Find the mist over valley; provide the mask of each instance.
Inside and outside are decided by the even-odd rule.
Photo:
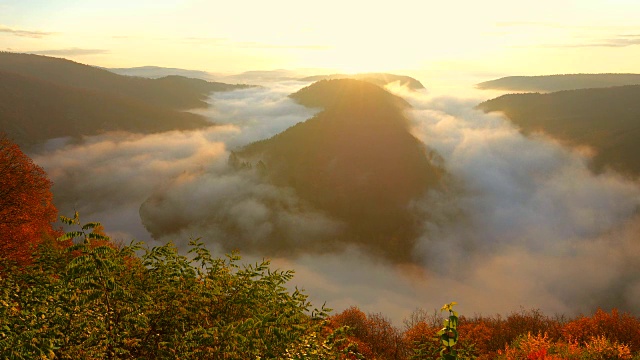
[[[238,249],[248,263],[267,257],[276,267],[296,270],[293,284],[305,289],[313,301],[341,310],[355,305],[366,311],[382,312],[398,324],[416,308],[435,309],[455,298],[466,312],[490,314],[526,308],[571,315],[614,307],[637,314],[640,310],[640,266],[635,259],[640,252],[640,188],[635,147],[639,122],[635,86],[505,96],[493,99],[442,94],[425,80],[389,74],[340,77],[335,75],[270,77],[260,71],[260,86],[244,81],[239,85],[176,76],[177,69],[145,68],[151,79],[122,75],[60,59],[7,53],[0,54],[1,130],[26,145],[34,162],[43,167],[53,182],[54,201],[61,214],[80,213],[83,219],[101,221],[110,236],[127,244],[133,238],[153,244],[173,243],[184,249],[190,238],[201,238],[216,255]],[[195,77],[199,72],[179,71]]]

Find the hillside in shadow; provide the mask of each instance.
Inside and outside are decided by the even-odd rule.
[[[85,135],[94,135],[102,132],[117,130],[144,133],[201,128],[212,125],[205,117],[182,111],[188,109],[209,106],[205,100],[212,91],[226,91],[247,87],[247,85],[231,85],[177,76],[149,79],[118,75],[105,70],[63,59],[36,55],[0,52],[0,130],[22,146],[29,147],[52,138]]]
[[[36,79],[0,71],[0,129],[5,132],[19,144],[27,148],[52,138],[98,134],[102,132],[118,130],[139,133],[152,133],[179,129],[186,130],[206,127],[212,124],[199,115],[156,106],[137,100],[89,90],[59,85]]]
[[[640,176],[640,85],[574,90],[557,92],[546,94],[509,94],[479,104],[478,108],[486,112],[501,112],[525,133],[543,132],[572,146],[587,146],[595,152],[592,164],[594,171],[601,171],[608,167],[631,176]]]
[[[325,108],[306,122],[300,123],[269,139],[251,144],[232,154],[231,162],[237,166],[250,164],[260,168],[266,180],[275,185],[294,188],[299,196],[333,217],[345,222],[348,228],[344,235],[332,240],[361,245],[376,255],[395,261],[410,261],[414,240],[418,233],[418,219],[411,209],[411,202],[439,187],[443,171],[437,164],[439,157],[413,136],[403,112],[409,105],[406,101],[371,83],[349,79],[320,81],[291,95],[293,99],[306,106]]]

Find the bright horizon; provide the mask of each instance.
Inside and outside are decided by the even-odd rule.
[[[520,2],[497,0],[444,2],[403,0],[379,3],[352,1],[305,2],[285,0],[265,2],[257,1],[176,1],[89,0],[85,1],[0,0],[0,51],[26,52],[65,58],[87,64],[108,67],[133,67],[150,65],[207,71],[222,74],[232,74],[252,70],[295,69],[315,69],[328,72],[356,72],[383,71],[407,74],[423,80],[429,77],[462,74],[482,79],[513,75],[537,75],[571,73],[638,73],[637,60],[640,56],[640,26],[636,20],[640,10],[640,2],[627,0],[541,1],[524,5]]]

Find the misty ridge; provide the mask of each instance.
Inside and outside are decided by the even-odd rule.
[[[529,306],[551,313],[577,314],[601,307],[640,313],[640,242],[640,186],[637,175],[640,170],[640,105],[635,77],[628,73],[599,88],[578,90],[576,75],[545,77],[546,89],[557,87],[567,90],[545,94],[509,94],[492,100],[429,95],[429,82],[391,74],[297,76],[289,72],[251,73],[227,79],[242,80],[243,85],[221,83],[215,74],[158,68],[104,70],[62,59],[0,52],[0,130],[28,148],[34,161],[45,169],[53,182],[54,200],[62,215],[79,211],[85,219],[99,219],[113,238],[127,240],[134,238],[157,244],[172,241],[183,248],[191,238],[201,238],[215,253],[238,249],[251,260],[269,256],[277,267],[296,269],[295,283],[307,290],[311,298],[339,310],[354,305],[369,311],[382,311],[397,322],[416,308],[437,308],[453,299],[466,304],[469,313],[492,313]],[[252,75],[262,80],[259,87],[250,83]]]
[[[571,90],[595,88],[605,88],[610,87],[640,84],[640,74],[615,74],[608,73],[604,74],[574,74],[552,75],[530,76],[510,76],[488,81],[482,82],[475,86],[480,89],[493,89],[522,92],[555,92],[565,90]]]

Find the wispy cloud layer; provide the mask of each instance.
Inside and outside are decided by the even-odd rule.
[[[15,29],[0,25],[0,33],[5,33],[20,37],[37,38],[42,38],[53,34],[55,33],[33,30]]]

